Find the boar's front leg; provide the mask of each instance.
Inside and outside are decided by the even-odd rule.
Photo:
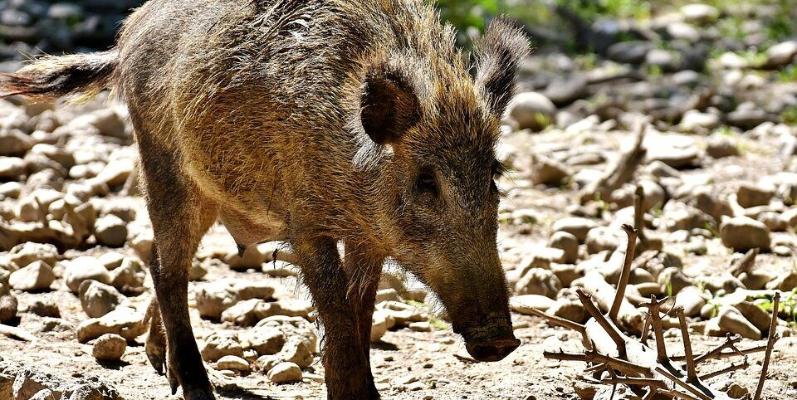
[[[366,352],[362,347],[363,341],[360,335],[362,321],[358,321],[358,313],[348,296],[351,281],[344,270],[334,239],[324,237],[320,238],[301,239],[293,238],[292,243],[299,259],[305,283],[312,295],[325,331],[322,361],[324,366],[327,391],[327,398],[332,400],[353,399],[378,399],[379,395],[374,385]],[[368,323],[370,328],[370,317]]]
[[[349,280],[348,295],[347,295],[356,319],[359,325],[356,334],[360,341],[360,347],[368,365],[368,375],[369,383],[374,389],[374,393],[376,393],[370,368],[370,340],[375,299],[383,264],[384,258],[370,252],[368,244],[355,243],[346,241],[345,248],[344,268]]]

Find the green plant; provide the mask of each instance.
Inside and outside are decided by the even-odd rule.
[[[667,297],[672,297],[673,295],[673,287],[671,279],[666,282],[665,288],[665,292]]]
[[[778,80],[785,82],[797,82],[797,65],[793,64],[786,67],[778,73]]]
[[[650,214],[655,218],[661,218],[663,215],[663,209],[660,202],[657,202],[649,211]]]
[[[662,68],[660,66],[656,65],[648,65],[647,68],[647,75],[651,78],[660,78],[663,74]]]
[[[722,20],[717,21],[716,26],[720,34],[724,37],[731,38],[737,40],[743,40],[746,35],[743,29],[744,19],[736,16],[731,16],[731,17],[720,19]]]
[[[783,123],[790,125],[797,125],[797,106],[790,106],[785,109],[781,112],[780,117]]]
[[[555,0],[558,5],[567,7],[586,20],[593,21],[603,16],[608,16],[627,19],[648,19],[651,14],[651,8],[649,2],[643,2],[635,0]]]
[[[792,323],[797,323],[797,289],[794,289],[781,300],[779,313],[784,314],[790,319]],[[759,307],[772,314],[774,307],[773,295],[767,294],[756,296],[749,298],[752,300],[757,300],[756,303]]]
[[[713,222],[706,222],[704,225],[704,229],[711,233],[712,237],[719,237],[719,231],[717,225]]]
[[[750,65],[755,66],[764,64],[767,58],[767,56],[765,52],[758,51],[754,50],[750,50],[742,52],[738,54],[747,61]]]
[[[770,23],[766,25],[768,38],[773,41],[780,41],[791,36],[795,33],[793,15],[789,15],[793,12],[793,6],[791,6],[787,9],[783,9],[782,12],[778,13]]]
[[[581,55],[577,60],[583,69],[589,70],[594,69],[597,65],[598,60],[596,54],[592,53]]]
[[[727,126],[723,126],[718,128],[712,132],[716,135],[722,136],[730,138],[739,137],[738,132],[731,128]]]
[[[441,17],[454,25],[463,34],[470,29],[477,29],[482,32],[486,25],[487,16],[496,16],[499,12],[499,0],[467,0],[463,1],[453,0],[438,0],[437,4],[440,10]]]
[[[430,325],[434,330],[441,331],[448,330],[450,325],[446,322],[440,319],[435,317],[431,317],[429,320]]]

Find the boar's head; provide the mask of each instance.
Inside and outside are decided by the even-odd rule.
[[[475,48],[475,73],[472,77],[464,61],[427,59],[420,61],[410,53],[389,56],[366,71],[361,91],[360,111],[355,123],[361,127],[362,148],[354,160],[363,167],[378,170],[377,187],[373,188],[374,215],[368,216],[379,231],[379,241],[386,244],[387,252],[403,266],[435,291],[451,317],[454,331],[463,335],[469,353],[479,361],[498,361],[510,353],[520,344],[513,334],[508,305],[507,283],[498,255],[496,239],[499,192],[495,180],[503,168],[494,155],[501,117],[512,94],[517,66],[528,50],[528,43],[521,31],[499,19],[491,25]]]

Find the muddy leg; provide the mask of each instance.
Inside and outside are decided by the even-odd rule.
[[[359,334],[361,327],[351,303],[347,296],[349,285],[349,280],[342,266],[334,239],[318,238],[302,239],[292,241],[301,265],[305,284],[308,286],[315,302],[325,331],[322,361],[324,365],[328,399],[336,400],[345,399],[378,399],[379,395],[374,385],[368,360],[362,348],[362,339]]]
[[[192,182],[182,176],[174,154],[148,141],[148,137],[140,135],[139,142],[143,170],[146,181],[148,208],[154,231],[154,243],[159,258],[150,267],[167,342],[167,374],[173,392],[182,385],[185,400],[206,400],[214,398],[206,372],[194,338],[190,322],[187,297],[188,273],[192,259],[201,238],[217,217],[217,208],[203,199]]]

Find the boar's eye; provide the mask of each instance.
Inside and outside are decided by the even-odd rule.
[[[416,190],[420,193],[424,193],[437,194],[438,190],[437,184],[435,176],[434,171],[429,168],[423,168],[420,172],[416,180],[415,186]]]
[[[491,190],[494,192],[499,192],[496,182],[497,179],[504,175],[507,169],[506,166],[496,159],[493,163],[491,172],[492,178],[490,181],[491,183]]]
[[[497,160],[494,160],[491,169],[492,167],[492,175],[494,178],[498,178],[502,176],[506,173],[507,169],[507,167],[501,162]]]

